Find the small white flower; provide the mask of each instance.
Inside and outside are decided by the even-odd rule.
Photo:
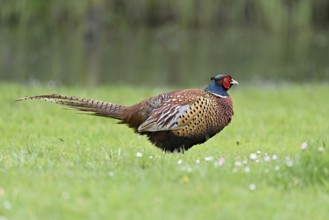
[[[245,167],[244,170],[247,174],[248,173],[250,172],[250,168],[249,167]]]
[[[254,184],[250,184],[249,186],[249,190],[253,191],[254,190],[256,189],[256,185]]]
[[[257,154],[253,153],[251,153],[249,157],[252,161],[253,160],[257,159]]]
[[[300,147],[302,151],[303,150],[306,150],[308,146],[308,143],[307,142],[303,142]]]
[[[142,153],[141,152],[137,152],[136,155],[136,157],[140,157],[138,158],[142,157]]]
[[[272,160],[277,160],[277,155],[275,154],[273,155],[272,156]]]
[[[258,159],[254,162],[259,163],[261,161]]]
[[[278,165],[277,164],[274,168],[275,172],[276,171],[280,170],[280,166]]]
[[[197,158],[196,163],[199,164],[200,162],[199,158],[198,160]]]
[[[265,163],[266,162],[269,162],[271,160],[270,156],[266,155],[264,158]]]
[[[221,157],[221,159],[220,157],[218,161],[219,165],[224,165],[225,161],[225,158]]]
[[[212,161],[213,160],[213,156],[207,156],[209,157],[205,157],[205,161]]]
[[[239,161],[235,161],[234,165],[237,166],[241,166],[243,164]]]
[[[153,159],[153,156],[151,155],[148,157],[151,159]]]
[[[285,159],[286,164],[288,167],[292,167],[293,166],[293,162],[291,158],[290,157],[286,157],[286,161]]]
[[[194,170],[188,165],[185,165],[181,166],[181,171],[190,173]]]
[[[222,157],[218,159],[214,164],[215,167],[220,167],[224,165],[225,161],[226,160]]]
[[[4,201],[3,203],[3,207],[8,210],[12,208],[10,207],[12,207],[10,202],[8,201]]]
[[[293,165],[293,161],[287,161],[286,164],[288,167],[292,167]]]
[[[261,150],[260,152],[259,150],[255,153],[260,154],[261,154]]]
[[[182,164],[182,160],[180,158],[177,162],[177,164]]]

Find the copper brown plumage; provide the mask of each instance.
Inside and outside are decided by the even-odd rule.
[[[123,123],[134,129],[139,134],[148,136],[149,140],[164,151],[179,151],[186,150],[197,144],[203,143],[216,134],[229,124],[233,115],[233,107],[231,99],[227,92],[230,86],[238,83],[228,75],[220,75],[211,78],[211,83],[205,90],[193,89],[180,90],[162,94],[144,100],[132,106],[124,106],[92,99],[61,95],[56,94],[26,97],[17,100],[17,101],[38,99],[70,107],[80,111],[89,112],[97,116],[108,117],[118,119],[119,123]]]

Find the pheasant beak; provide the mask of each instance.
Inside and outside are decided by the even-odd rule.
[[[232,79],[231,78],[231,83],[229,84],[233,85],[236,84],[234,85],[239,85],[239,84],[236,80]]]

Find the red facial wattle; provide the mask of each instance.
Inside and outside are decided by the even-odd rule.
[[[227,77],[222,78],[221,82],[223,87],[226,89],[229,89],[231,86],[231,77],[229,76],[225,76]]]

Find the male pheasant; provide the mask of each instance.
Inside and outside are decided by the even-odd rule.
[[[180,90],[162,94],[144,100],[132,106],[125,106],[97,100],[72,96],[68,96],[55,94],[26,97],[17,100],[17,101],[38,99],[62,105],[68,106],[77,110],[92,113],[97,116],[108,117],[116,119],[134,129],[136,133],[147,136],[150,141],[158,147],[165,151],[185,151],[197,144],[203,143],[216,134],[229,124],[233,115],[233,107],[231,99],[227,92],[233,84],[239,84],[229,75],[218,75],[212,78],[209,86],[203,90],[193,89]]]

